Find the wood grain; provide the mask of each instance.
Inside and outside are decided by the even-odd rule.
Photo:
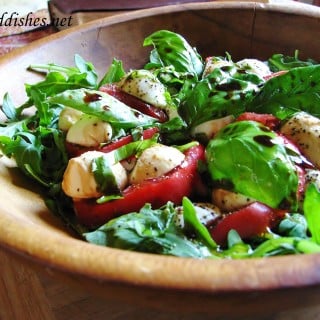
[[[2,251],[0,251],[1,270],[0,287],[0,319],[3,320],[11,319],[40,320],[51,320],[55,319],[50,307],[40,280],[34,272],[24,265],[16,262],[12,257],[10,257]]]
[[[164,320],[170,319],[185,320],[226,320],[257,320],[316,320],[320,319],[320,306],[299,309],[297,310],[275,313],[271,310],[266,309],[264,314],[247,316],[231,316],[226,317],[219,315],[200,313],[168,312],[161,310],[138,306],[132,304],[116,303],[97,296],[80,287],[71,285],[53,277],[44,270],[44,272],[37,271],[11,254],[0,250],[1,271],[0,276],[0,320],[92,320],[139,320],[143,319]]]

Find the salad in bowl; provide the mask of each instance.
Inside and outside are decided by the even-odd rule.
[[[46,72],[44,79],[34,84],[25,84],[27,99],[22,105],[15,106],[9,94],[5,94],[1,109],[7,119],[0,124],[0,146],[3,155],[13,159],[24,174],[44,187],[46,205],[84,240],[99,245],[148,253],[208,259],[231,259],[320,252],[320,106],[320,64],[311,59],[301,61],[297,51],[290,57],[277,52],[266,61],[250,58],[233,61],[231,52],[221,56],[202,57],[180,34],[167,30],[160,30],[147,36],[142,45],[151,48],[147,63],[140,69],[124,70],[122,62],[115,57],[104,76],[100,80],[93,64],[75,54],[75,66],[63,66],[50,63],[29,66],[32,71]]]

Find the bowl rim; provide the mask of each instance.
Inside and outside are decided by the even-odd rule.
[[[163,256],[133,252],[110,248],[100,247],[71,237],[67,242],[58,234],[49,235],[55,244],[49,249],[42,245],[41,241],[35,242],[33,238],[46,239],[48,235],[44,230],[34,228],[33,224],[26,224],[20,228],[20,233],[24,234],[24,239],[16,239],[14,233],[16,220],[8,214],[0,215],[0,226],[5,226],[4,232],[0,232],[0,247],[33,262],[67,274],[82,276],[98,282],[113,282],[143,287],[206,292],[208,293],[245,291],[312,286],[320,284],[320,254],[312,254],[301,256],[297,255],[265,258],[255,258],[240,260],[201,260]],[[294,5],[290,7],[281,3],[233,2],[192,3],[139,10],[99,19],[65,30],[36,41],[22,48],[17,49],[0,58],[0,63],[5,63],[21,57],[26,53],[31,52],[50,41],[54,41],[68,36],[74,33],[96,29],[123,22],[143,17],[172,12],[178,12],[197,9],[234,9],[273,10],[286,13],[294,13],[298,11],[304,15],[320,18],[320,8],[308,5]],[[273,269],[272,275],[264,271]],[[163,272],[170,269],[170,273]],[[64,246],[63,252],[59,249]],[[240,270],[239,274],[233,271]],[[106,265],[106,262],[114,261]]]

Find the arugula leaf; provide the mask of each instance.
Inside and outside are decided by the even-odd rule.
[[[250,256],[253,257],[265,257],[270,256],[290,254],[309,253],[320,253],[320,246],[312,241],[308,239],[303,239],[296,237],[275,237],[277,238],[270,239],[264,242],[257,247]]]
[[[94,231],[82,234],[87,241],[99,245],[143,252],[154,253],[184,257],[188,257],[201,258],[210,257],[211,255],[207,248],[199,243],[187,239],[180,228],[174,224],[175,209],[172,203],[168,202],[165,206],[159,209],[152,209],[150,204],[146,204],[138,213],[132,213],[121,216],[108,222],[108,223]]]
[[[36,131],[32,132],[19,132],[11,138],[8,137],[0,136],[0,140],[2,151],[6,156],[14,158],[19,168],[28,176],[34,179],[44,186],[48,187],[52,184],[61,181],[67,162],[67,157],[61,132],[55,129],[51,128],[38,127]]]
[[[168,66],[172,65],[177,72],[187,72],[195,75],[200,76],[203,70],[204,65],[201,57],[188,43],[182,36],[176,33],[166,30],[160,30],[152,34],[145,38],[143,45],[145,46],[154,45],[154,50],[152,51],[150,59],[158,64],[162,66]]]
[[[9,94],[7,92],[4,96],[3,101],[1,108],[1,109],[9,121],[10,120],[15,120],[17,116],[17,111]]]
[[[193,229],[203,243],[205,243],[208,247],[212,249],[216,249],[217,245],[213,239],[208,231],[208,230],[199,220],[197,216],[196,211],[192,202],[186,197],[184,197],[182,201],[183,209],[183,215],[186,228],[191,229],[189,228]]]
[[[271,56],[268,60],[268,65],[273,72],[275,72],[283,70],[289,70],[297,67],[301,67],[313,65],[318,63],[315,60],[311,59],[304,60],[304,61],[299,59],[298,54],[299,54],[298,50],[296,50],[294,56],[286,56],[282,54],[275,54]]]
[[[307,238],[307,222],[305,218],[302,214],[301,214],[296,213],[291,215],[287,215],[280,223],[278,227],[278,232],[282,235],[294,237]]]
[[[125,75],[125,71],[123,68],[123,66],[122,61],[115,59],[113,59],[112,63],[104,76],[99,83],[97,87],[98,88],[99,88],[105,84],[108,83],[108,84],[117,82]]]
[[[317,117],[320,117],[320,110],[318,106],[320,105],[320,84],[319,80],[320,76],[320,64],[304,67],[295,68],[280,76],[274,77],[267,81],[258,94],[252,100],[247,103],[246,110],[259,113],[270,113],[281,119],[285,119],[291,116],[298,111],[305,111]]]
[[[252,254],[252,249],[250,245],[243,242],[236,230],[231,229],[228,234],[228,248],[222,251],[219,251],[219,255],[220,255],[225,258],[230,258],[235,259],[246,258],[250,257],[250,254]]]
[[[59,104],[79,110],[87,114],[96,116],[102,120],[109,122],[113,127],[127,129],[133,128],[137,126],[149,126],[155,123],[156,119],[146,115],[136,110],[131,108],[107,93],[100,91],[81,88],[82,89],[71,90],[67,90],[61,93],[47,99],[47,102],[54,104]]]
[[[45,81],[39,83],[43,88],[47,87],[45,85],[50,83],[55,76],[58,79],[57,84],[71,85],[73,90],[75,85],[95,89],[97,88],[97,81],[98,77],[94,67],[92,63],[85,61],[79,54],[75,54],[74,58],[75,66],[76,67],[62,66],[51,63],[47,64],[34,64],[29,66],[29,70],[40,71],[48,71],[47,77]]]

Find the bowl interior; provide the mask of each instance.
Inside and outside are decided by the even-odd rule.
[[[76,53],[94,64],[102,76],[114,57],[123,61],[126,69],[142,66],[146,61],[151,48],[142,47],[143,39],[154,31],[161,29],[166,29],[180,33],[194,46],[203,57],[213,55],[223,55],[228,51],[234,60],[251,57],[266,59],[274,53],[281,53],[292,55],[297,48],[301,58],[311,57],[320,61],[319,23],[320,9],[309,6],[295,6],[288,8],[282,4],[278,5],[244,2],[226,3],[214,2],[215,3],[191,4],[150,9],[99,20],[61,32],[41,40],[1,58],[0,63],[0,97],[8,91],[17,104],[24,102],[24,84],[39,81],[39,76],[25,70],[30,64],[52,62],[65,65],[72,65]],[[140,290],[164,290],[168,296],[168,289],[185,296],[192,291],[188,299],[192,301],[202,294],[236,293],[242,290],[264,292],[277,289],[307,287],[312,284],[320,284],[320,276],[317,270],[320,260],[319,256],[287,257],[245,261],[199,261],[134,253],[94,246],[77,239],[61,222],[49,212],[43,202],[39,188],[20,175],[10,161],[2,159],[0,169],[1,198],[0,211],[0,245],[35,262],[39,265],[45,265],[83,283],[88,283],[97,290],[102,291],[107,284],[116,286],[118,295],[126,296],[121,288]],[[244,300],[237,298],[237,304]],[[172,305],[176,302],[172,296]]]

